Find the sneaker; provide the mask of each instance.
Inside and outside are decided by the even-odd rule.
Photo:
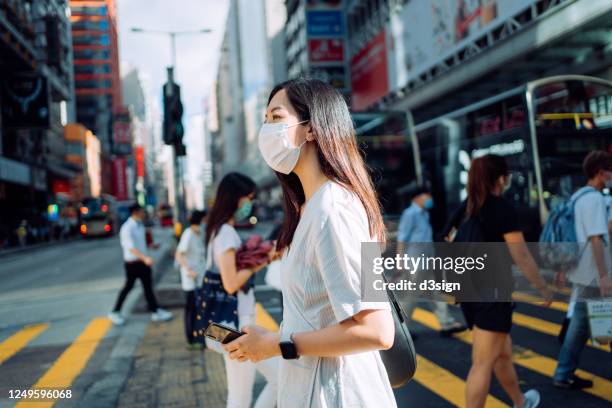
[[[170,312],[161,308],[158,308],[155,312],[151,314],[151,320],[155,322],[166,321],[170,320],[173,318],[173,314]]]
[[[562,381],[554,380],[553,384],[555,387],[563,389],[575,390],[579,390],[593,387],[593,381],[581,378],[575,375],[571,379]]]
[[[107,316],[111,322],[115,325],[119,326],[124,325],[125,321],[125,318],[118,312],[110,312]]]
[[[524,393],[524,403],[522,408],[537,408],[540,402],[540,394],[537,390],[533,389],[531,389]],[[516,405],[513,406],[516,408]]]

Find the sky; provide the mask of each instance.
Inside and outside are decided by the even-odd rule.
[[[221,44],[224,32],[229,0],[117,0],[117,10],[119,41],[119,58],[123,69],[137,68],[145,80],[145,93],[153,99],[153,103],[161,110],[162,86],[166,81],[166,67],[171,64],[170,39],[165,35],[132,32],[131,28],[136,27],[148,30],[177,31],[198,30],[206,28],[211,29],[212,33],[180,36],[176,37],[176,68],[174,74],[175,81],[181,86],[181,93],[184,109],[183,122],[186,130],[184,141],[188,149],[188,170],[191,176],[197,174],[199,165],[203,160],[202,123],[203,103],[210,91],[216,76]]]

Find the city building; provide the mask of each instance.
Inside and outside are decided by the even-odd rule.
[[[74,178],[70,179],[70,189],[69,193],[71,201],[78,202],[88,197],[98,197],[101,192],[101,177],[100,158],[101,148],[99,140],[91,131],[80,124],[68,124],[64,127],[66,144],[66,161],[78,167],[79,171]]]
[[[122,109],[122,98],[119,68],[116,4],[114,0],[70,0],[73,45],[74,51],[74,74],[77,121],[93,131],[100,140],[102,148],[102,160],[103,174],[108,174],[119,164],[112,164],[112,154],[124,155],[130,153],[125,150],[125,141],[115,139],[115,118],[120,122],[125,118],[125,113]],[[103,192],[114,194],[112,180],[108,177],[103,177]],[[118,124],[120,133],[124,129],[126,125]]]
[[[347,38],[346,3],[340,0],[287,0],[286,5],[287,20],[285,30],[286,52],[286,62],[289,78],[295,78],[299,76],[308,76],[318,78],[330,83],[347,97],[350,93],[350,84],[348,68]],[[370,1],[365,3],[380,3]]]
[[[4,1],[0,3],[0,220],[1,234],[15,244],[14,233],[18,223],[26,223],[36,231],[44,231],[47,224],[47,206],[56,201],[78,169],[65,161],[65,146],[63,124],[74,120],[71,109],[73,88],[72,77],[72,47],[68,3],[64,0],[26,0],[22,1]]]
[[[432,189],[436,206],[431,212],[434,229],[438,230],[466,196],[467,173],[473,158],[488,153],[504,155],[515,180],[507,195],[517,207],[528,239],[537,240],[540,226],[553,204],[566,198],[584,182],[580,164],[587,153],[596,149],[612,151],[609,116],[612,112],[612,2],[603,0],[485,0],[377,1],[353,0],[345,3],[349,36],[348,42],[352,88],[351,103],[359,140],[366,145],[366,160],[381,176],[377,185],[387,212],[396,215],[402,208],[402,194],[411,183],[428,184]]]

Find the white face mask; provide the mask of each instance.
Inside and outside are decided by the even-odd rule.
[[[292,127],[309,121],[303,121],[292,125],[288,125],[284,123],[264,123],[259,131],[258,142],[259,150],[267,164],[274,170],[284,174],[290,174],[293,170],[299,158],[301,148],[306,142],[306,140],[298,146],[292,146],[288,136],[288,129]]]

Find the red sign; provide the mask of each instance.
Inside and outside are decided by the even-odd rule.
[[[67,180],[53,180],[52,185],[52,190],[54,194],[62,193],[70,195],[69,194],[71,193],[71,189],[70,182]]]
[[[309,56],[310,62],[316,63],[319,62],[343,62],[344,58],[343,45],[343,41],[340,39],[312,39],[308,41]]]
[[[351,109],[356,110],[363,110],[368,106],[375,102],[384,96],[389,92],[388,67],[385,38],[385,31],[381,29],[381,32],[368,43],[351,61],[351,78],[352,88]]]
[[[127,170],[127,160],[124,158],[115,158],[112,163],[112,172],[113,190],[112,194],[119,200],[128,200]]]
[[[134,151],[134,155],[136,164],[136,176],[139,177],[144,177],[145,173],[145,168],[144,147],[142,146],[136,146]]]
[[[114,142],[118,144],[131,144],[132,142],[130,122],[126,122],[116,121],[114,124]]]

